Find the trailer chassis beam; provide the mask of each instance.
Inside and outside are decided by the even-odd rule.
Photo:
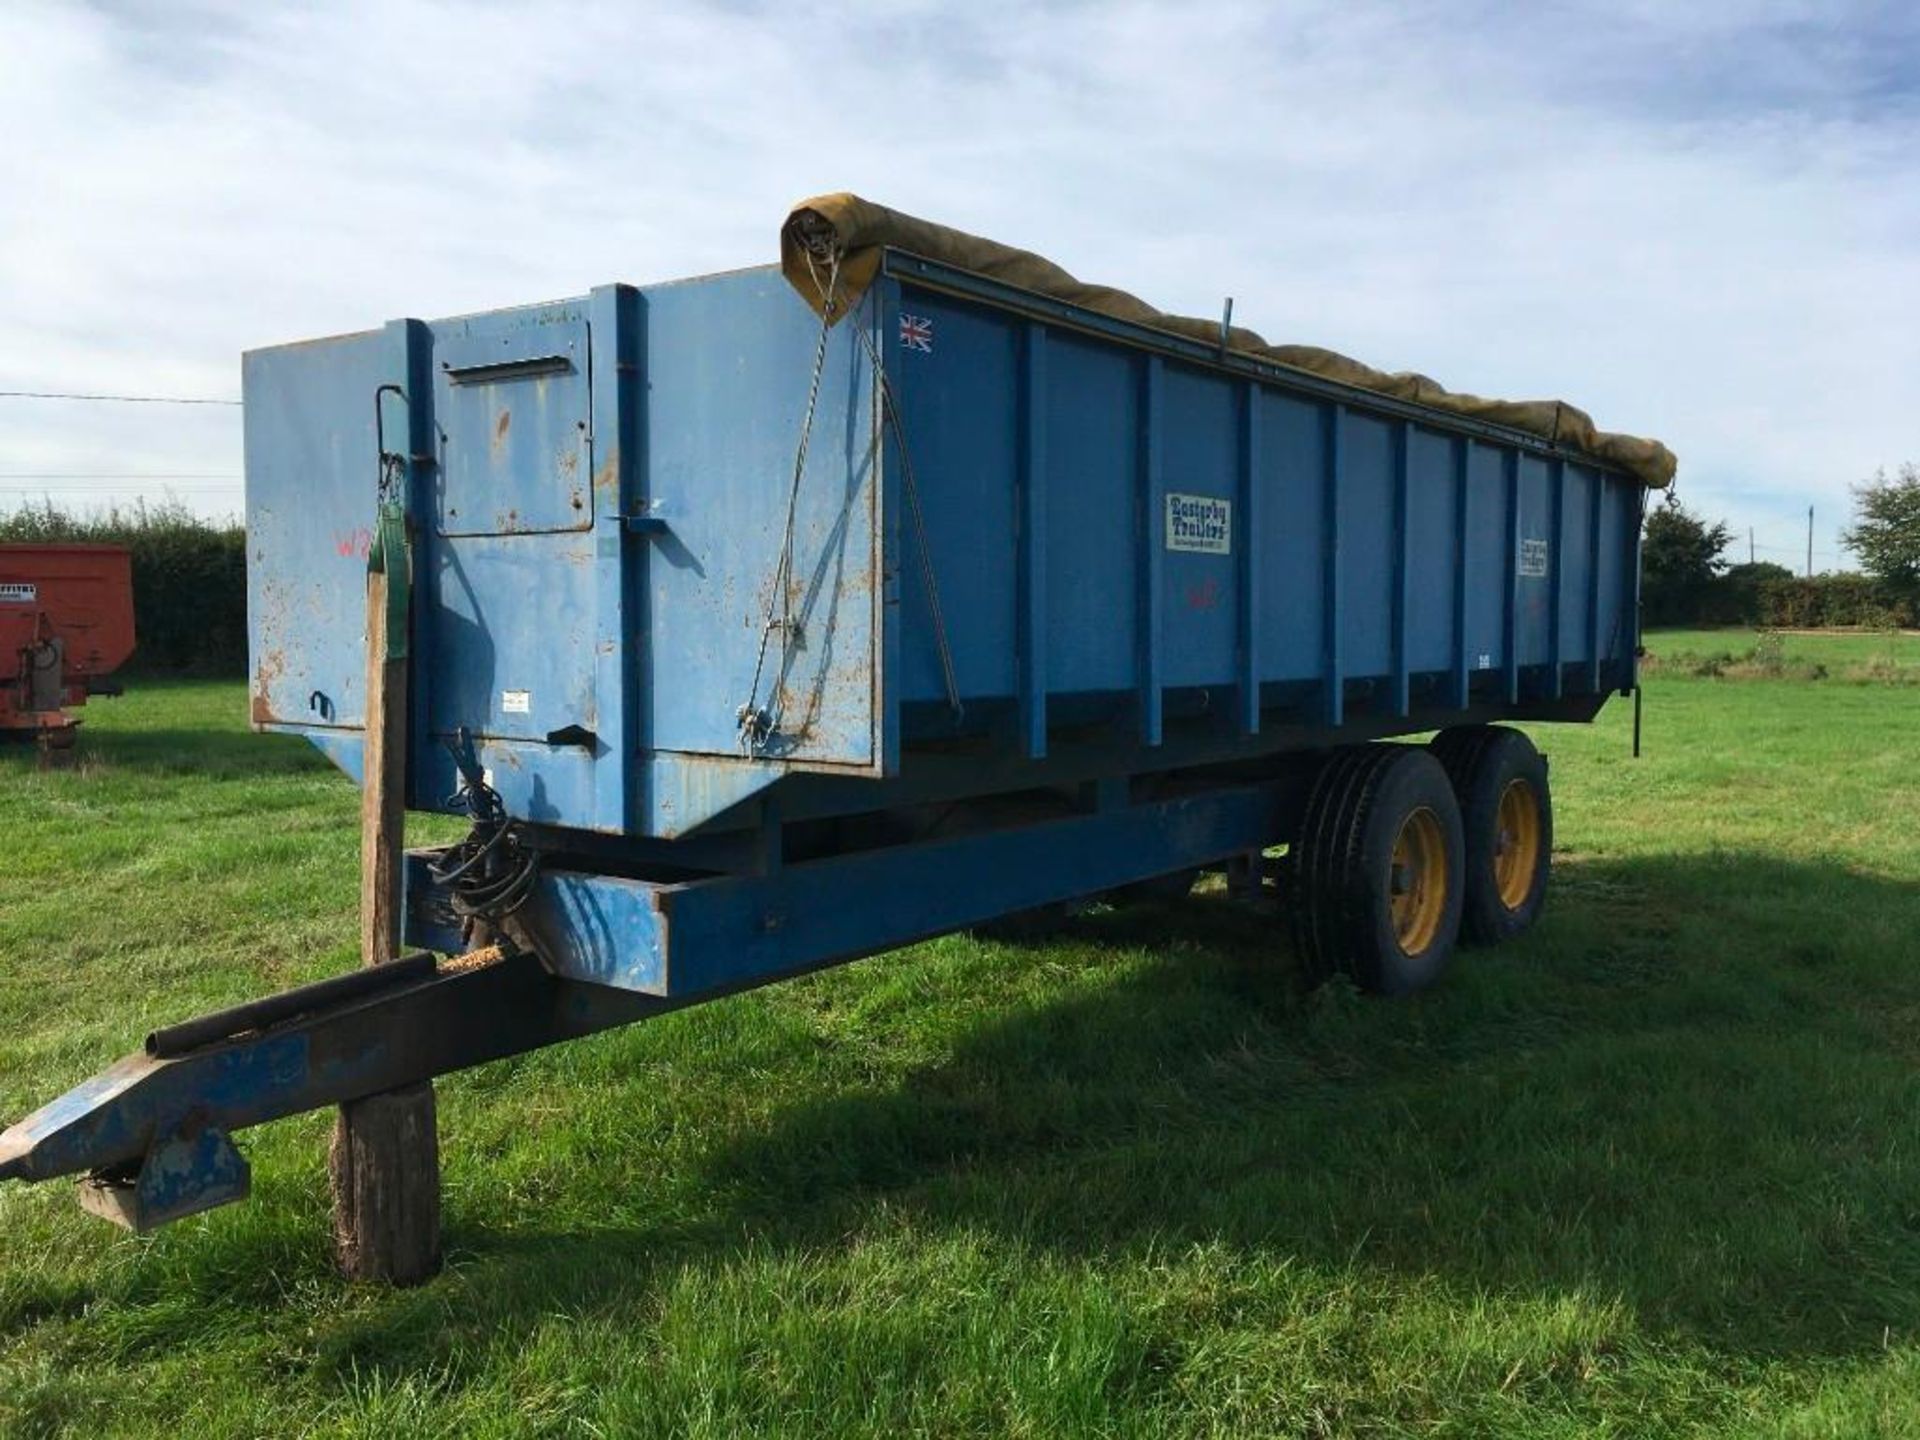
[[[1048,904],[1094,896],[1125,885],[1259,851],[1288,837],[1296,821],[1318,762],[1308,756],[1258,780],[1207,780],[1186,794],[1171,780],[1166,798],[1102,803],[1087,811],[955,834],[944,833],[771,867],[763,874],[660,881],[571,867],[563,856],[549,858],[518,921],[553,971],[572,980],[686,1001],[857,958]],[[407,859],[406,941],[431,948],[453,948],[460,941],[448,897],[432,878],[433,852],[414,851]]]
[[[676,1007],[677,1003],[555,978],[533,954],[520,953],[474,968],[437,970],[428,977],[306,1013],[183,1053],[133,1054],[0,1134],[0,1179],[41,1180],[79,1172],[92,1175],[88,1208],[139,1229],[246,1195],[245,1166],[223,1141],[237,1130],[335,1103],[359,1099],[466,1067],[638,1020]]]

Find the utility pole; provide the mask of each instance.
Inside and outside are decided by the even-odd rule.
[[[1811,579],[1813,572],[1813,547],[1814,507],[1810,505],[1808,515],[1808,533],[1807,548],[1806,577]]]
[[[1750,526],[1749,533],[1749,565],[1754,564],[1756,556],[1755,551],[1755,533],[1754,528]]]

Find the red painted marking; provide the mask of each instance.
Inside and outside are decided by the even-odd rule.
[[[360,527],[354,530],[345,532],[338,531],[334,532],[333,541],[337,554],[343,558],[358,558],[364,560],[370,553],[373,538],[371,530],[366,527]]]
[[[1186,602],[1189,609],[1199,611],[1209,611],[1218,608],[1221,595],[1221,588],[1216,578],[1210,576],[1198,584],[1189,586],[1186,591]]]

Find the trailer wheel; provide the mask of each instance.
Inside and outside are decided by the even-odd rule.
[[[1465,886],[1462,932],[1468,941],[1492,945],[1531,928],[1542,908],[1549,875],[1552,837],[1552,807],[1547,763],[1524,732],[1496,726],[1474,726],[1443,731],[1430,746],[1448,772],[1460,804],[1465,832]]]
[[[1299,836],[1293,845],[1293,924],[1297,949],[1311,974],[1322,977],[1341,972],[1374,993],[1402,995],[1428,987],[1441,975],[1452,953],[1462,916],[1463,824],[1454,791],[1440,762],[1424,748],[1381,743],[1339,751],[1316,777]]]

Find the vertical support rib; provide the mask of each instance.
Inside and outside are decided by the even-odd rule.
[[[1455,709],[1466,709],[1470,699],[1470,675],[1469,638],[1467,633],[1470,476],[1471,438],[1460,436],[1453,441],[1453,481],[1455,492],[1454,575],[1452,599],[1453,668],[1452,697]]]
[[[1163,401],[1163,360],[1155,353],[1144,359],[1139,434],[1141,508],[1139,529],[1141,588],[1138,646],[1140,734],[1146,745],[1160,745],[1163,732],[1161,629],[1163,602],[1163,565],[1164,481],[1160,451]]]
[[[1027,323],[1022,357],[1022,443],[1018,582],[1020,587],[1019,686],[1021,741],[1028,758],[1043,758],[1047,750],[1047,732],[1045,471],[1046,467],[1046,380],[1047,330],[1038,323]]]
[[[1323,538],[1324,627],[1323,646],[1325,671],[1323,683],[1323,720],[1332,727],[1342,724],[1344,716],[1344,682],[1340,603],[1341,581],[1341,540],[1339,514],[1344,466],[1342,439],[1343,404],[1331,403],[1324,410]]]
[[[1588,655],[1587,690],[1596,694],[1600,691],[1602,673],[1600,597],[1603,556],[1602,528],[1605,494],[1608,483],[1606,472],[1596,469],[1592,475],[1592,488],[1589,512],[1589,561],[1587,649]]]
[[[879,357],[867,372],[868,407],[879,471],[873,499],[879,510],[874,526],[874,567],[873,623],[881,639],[876,651],[879,671],[874,691],[876,750],[884,776],[897,776],[901,767],[902,590],[908,578],[924,581],[910,566],[931,563],[923,556],[908,554],[904,475],[907,457],[900,451],[900,432],[887,423],[886,396],[899,393],[895,387],[898,347],[887,343],[882,317],[893,317],[901,311],[900,281],[884,272],[850,322],[867,328],[871,351]],[[902,432],[907,421],[899,416]]]
[[[1412,431],[1410,423],[1403,419],[1396,422],[1393,429],[1394,582],[1391,599],[1392,649],[1392,695],[1393,715],[1403,718],[1410,710],[1409,646],[1408,642],[1411,553],[1409,480]]]
[[[1240,386],[1241,405],[1238,468],[1240,521],[1236,541],[1240,553],[1237,564],[1239,635],[1239,727],[1244,734],[1257,735],[1261,726],[1260,577],[1256,551],[1261,536],[1259,467],[1261,390],[1256,382],[1246,379]]]
[[[1621,692],[1636,694],[1636,714],[1638,705],[1637,693],[1640,685],[1640,664],[1643,642],[1642,626],[1643,534],[1646,520],[1647,488],[1634,481],[1634,501],[1632,522],[1621,539],[1626,551],[1624,558],[1631,590],[1621,598],[1627,608],[1627,677]]]
[[[626,531],[626,517],[641,512],[634,479],[639,442],[639,293],[632,286],[610,285],[596,288],[590,296],[590,338],[593,381],[591,409],[594,560],[594,700],[598,741],[592,775],[595,814],[600,828],[617,834],[631,829],[637,778],[644,768],[637,763],[640,698],[628,636],[646,633],[630,608],[645,592],[631,577],[648,564],[647,543]]]
[[[1503,454],[1506,488],[1507,522],[1506,529],[1506,603],[1504,621],[1504,658],[1506,698],[1509,703],[1517,703],[1520,695],[1519,627],[1520,499],[1518,450],[1507,448]]]
[[[1566,561],[1564,542],[1565,498],[1567,481],[1565,461],[1556,457],[1549,462],[1549,497],[1551,506],[1548,592],[1549,596],[1548,683],[1546,692],[1549,698],[1559,699],[1563,692],[1563,617],[1566,589]]]
[[[393,348],[388,372],[398,374],[407,394],[404,441],[410,458],[406,502],[413,545],[413,585],[416,591],[416,613],[432,613],[437,607],[434,527],[419,520],[435,512],[435,488],[440,479],[432,463],[421,463],[421,457],[436,456],[431,335],[425,322],[409,318],[387,323],[387,344]],[[429,709],[431,694],[427,681],[432,672],[433,635],[431,626],[414,624],[409,633],[410,674],[407,689],[408,731],[404,781],[410,800],[414,776],[420,773],[422,756],[437,747],[430,734]],[[389,430],[389,443],[397,440]]]

